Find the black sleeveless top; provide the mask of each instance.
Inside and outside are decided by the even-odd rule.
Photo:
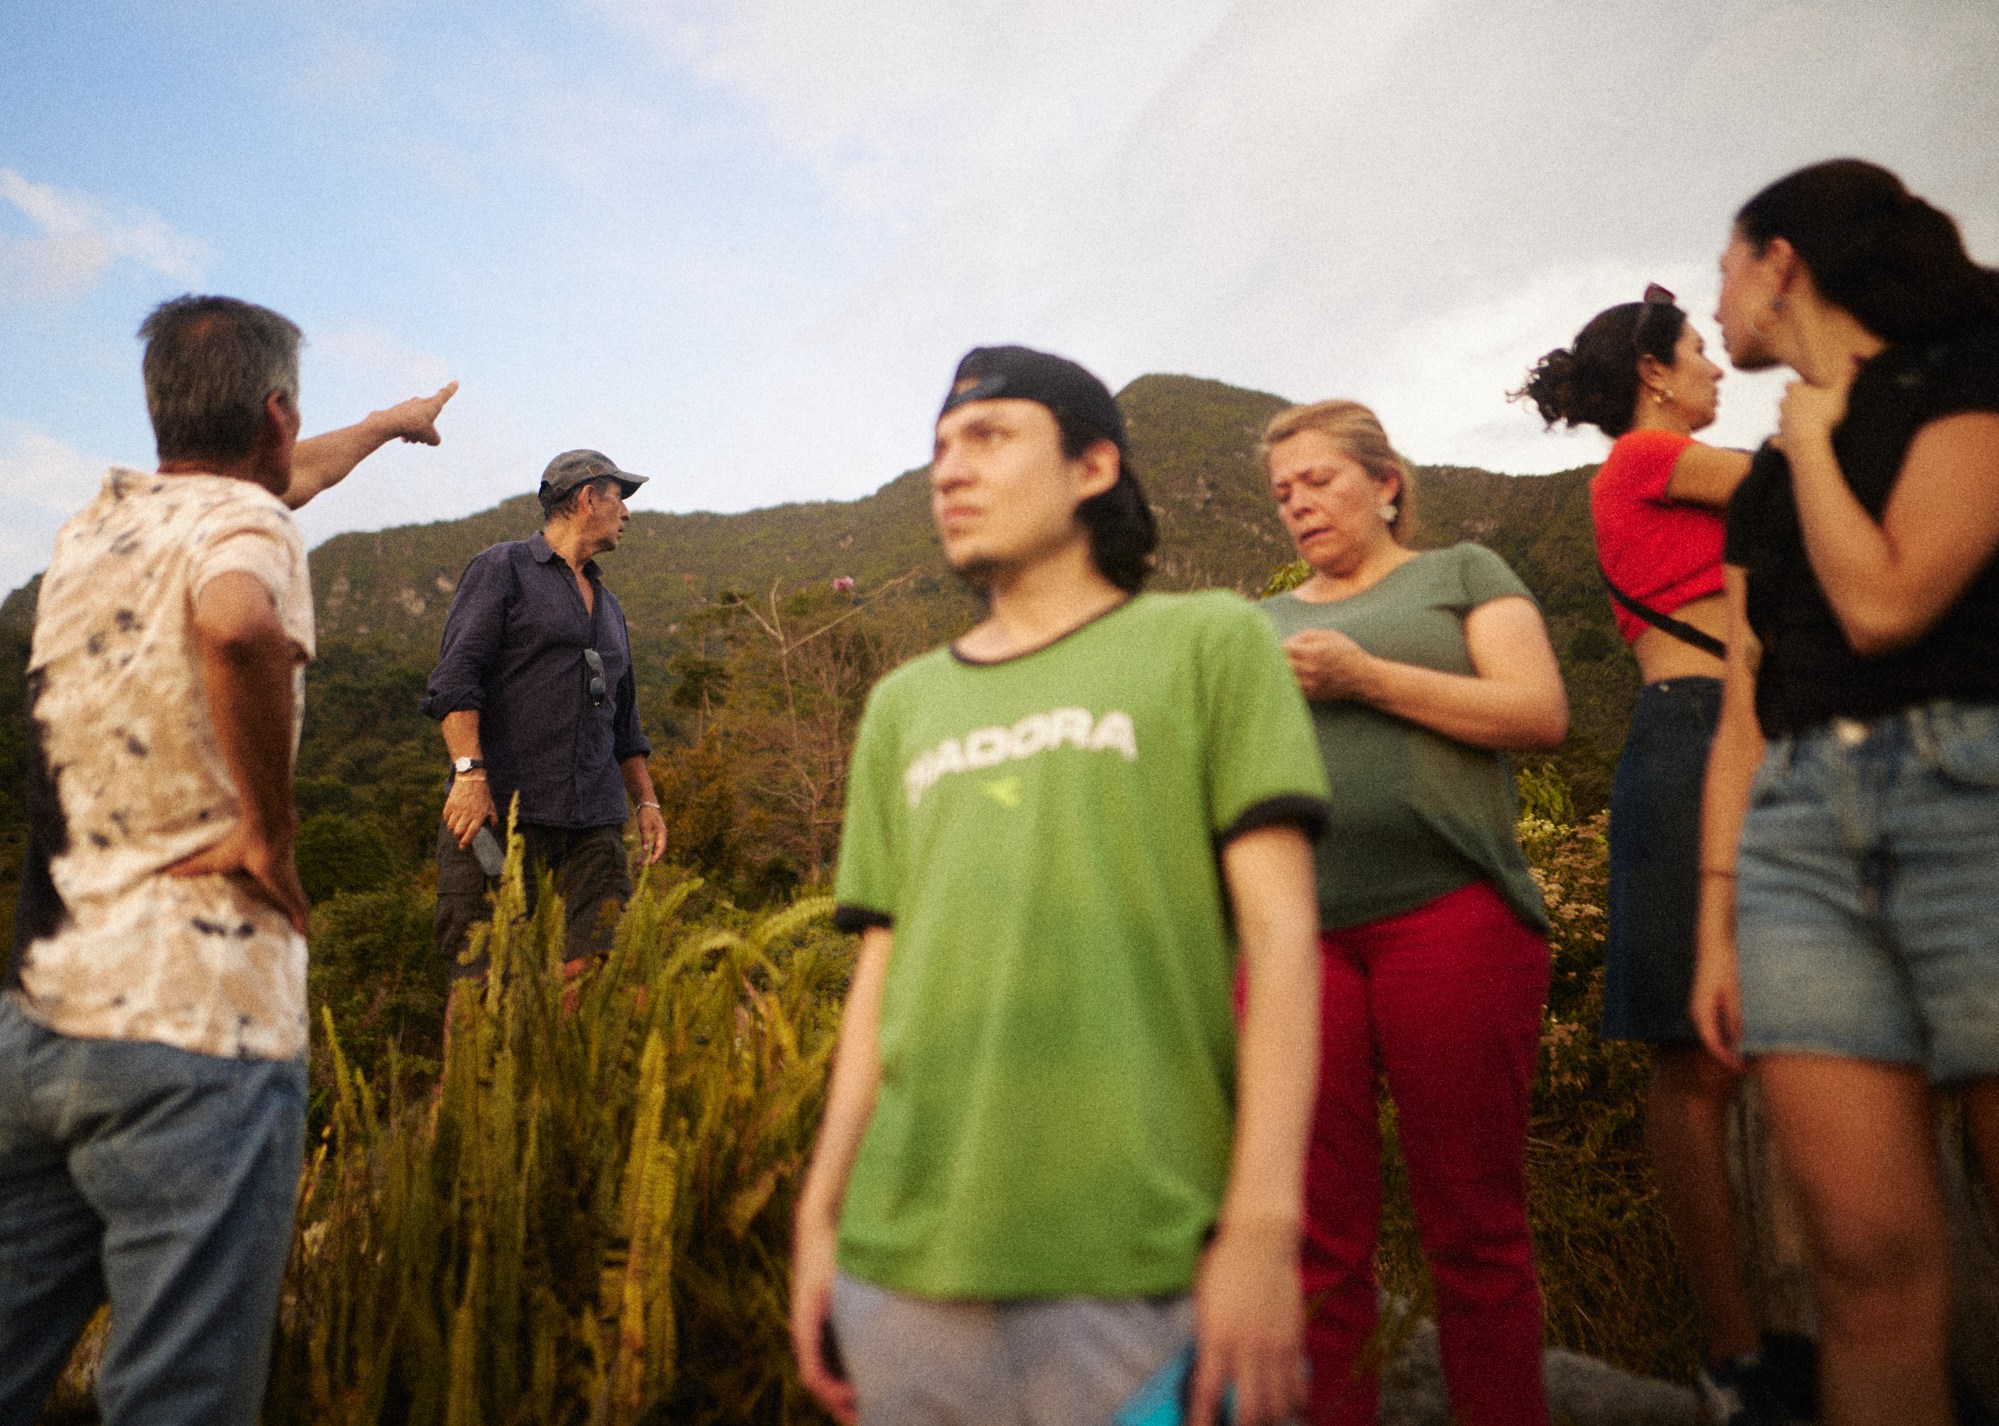
[[[1878,657],[1862,657],[1849,647],[1806,556],[1788,460],[1768,442],[1757,453],[1728,510],[1724,561],[1747,570],[1747,619],[1764,649],[1755,692],[1758,718],[1766,737],[1798,733],[1838,716],[1870,719],[1940,698],[1999,703],[1999,558],[1990,558],[1950,610],[1913,646]],[[1933,343],[1892,345],[1864,364],[1851,387],[1845,421],[1833,432],[1833,448],[1848,485],[1867,512],[1878,520],[1898,477],[1909,446],[1923,425],[1968,410],[1999,412],[1999,325],[1983,325]]]

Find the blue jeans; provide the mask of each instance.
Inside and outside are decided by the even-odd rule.
[[[1738,864],[1738,939],[1746,1052],[1828,1054],[1923,1067],[1935,1083],[1948,1084],[1999,1073],[1999,706],[1938,702],[1863,723],[1843,720],[1771,743],[1752,790]]]
[[[101,1301],[111,1302],[110,1334],[96,1384],[105,1426],[254,1425],[260,1414],[272,1326],[292,1235],[303,1135],[306,1072],[301,1061],[225,1060],[150,1043],[73,1039],[30,1022],[10,997],[0,997],[0,1423],[34,1421],[80,1332]]]

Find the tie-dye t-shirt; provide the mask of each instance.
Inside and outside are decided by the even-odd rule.
[[[302,711],[303,662],[314,650],[313,610],[304,544],[290,513],[276,496],[245,480],[205,475],[160,475],[113,467],[95,499],[61,528],[40,592],[28,676],[32,739],[30,848],[23,874],[9,992],[32,1019],[61,1034],[82,1038],[148,1041],[222,1057],[293,1058],[306,1049],[305,940],[245,875],[170,878],[163,869],[227,836],[240,814],[238,796],[211,724],[192,619],[195,597],[207,582],[224,573],[247,572],[270,589],[283,627],[300,649],[292,747]]]

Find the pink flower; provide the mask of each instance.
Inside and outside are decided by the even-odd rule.
[[[852,592],[855,586],[854,578],[847,576],[836,577],[832,582],[833,590],[840,593],[847,593]]]

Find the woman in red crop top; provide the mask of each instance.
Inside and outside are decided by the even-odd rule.
[[[1716,418],[1720,372],[1671,294],[1654,284],[1641,303],[1621,303],[1594,316],[1569,346],[1539,360],[1522,390],[1548,424],[1595,425],[1616,442],[1590,487],[1597,548],[1620,630],[1631,644],[1644,680],[1613,786],[1610,828],[1610,884],[1603,1027],[1606,1037],[1645,1041],[1654,1048],[1646,1128],[1665,1209],[1703,1311],[1709,1357],[1698,1382],[1709,1419],[1727,1424],[1775,1421],[1778,1387],[1751,1312],[1737,1250],[1726,1158],[1728,1115],[1740,1074],[1705,1051],[1687,1011],[1694,963],[1701,781],[1720,709],[1723,509],[1749,468],[1748,454],[1709,447],[1693,437]]]

